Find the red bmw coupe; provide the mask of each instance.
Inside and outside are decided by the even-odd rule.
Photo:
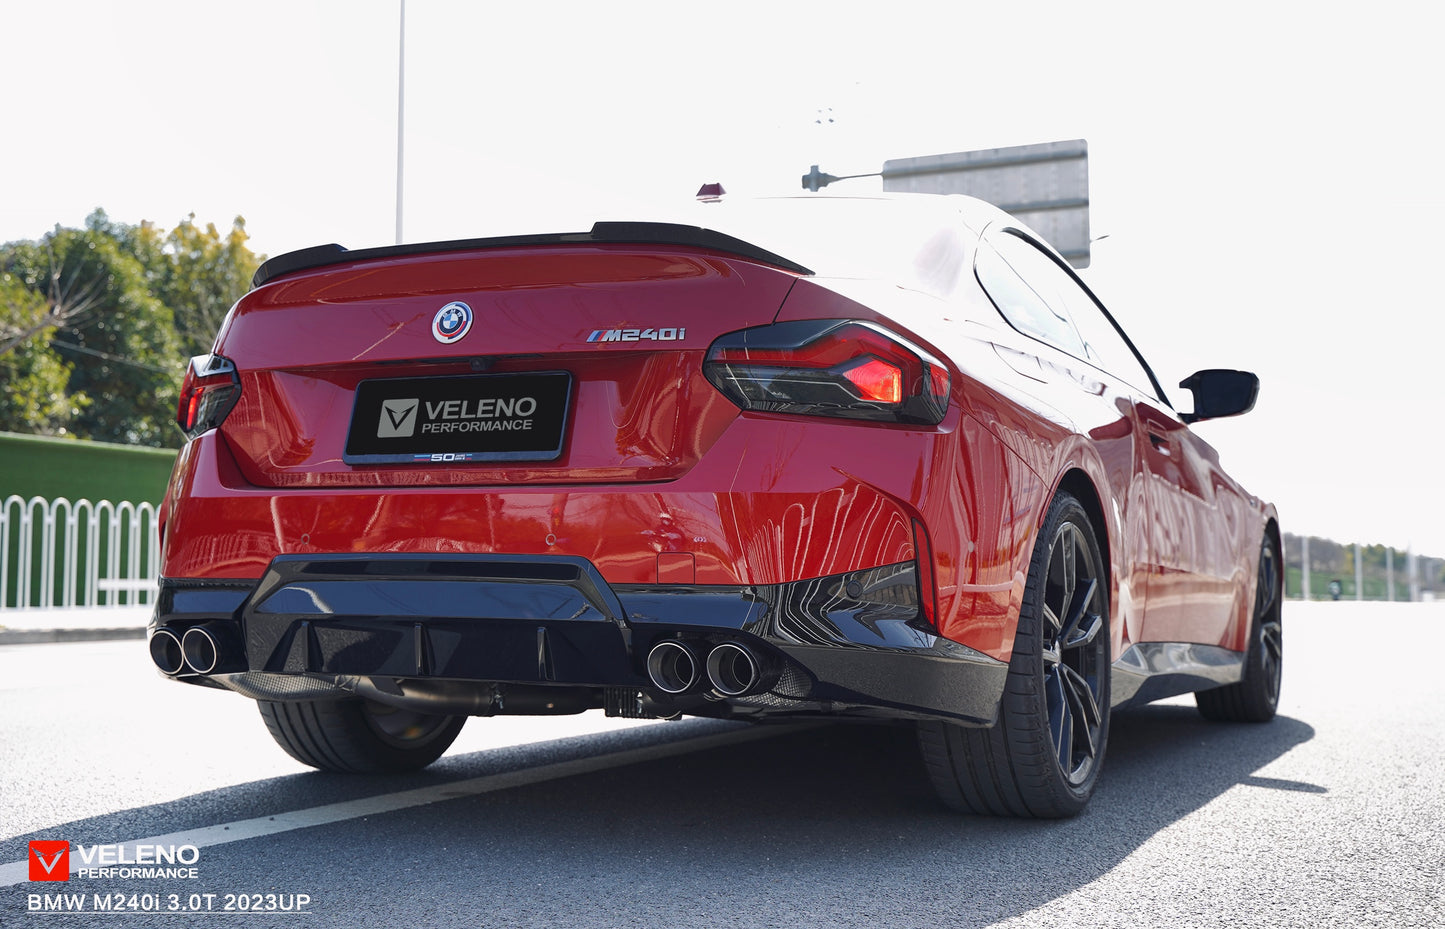
[[[1276,512],[1228,477],[1189,423],[1249,411],[1259,388],[1254,374],[1212,368],[1186,378],[1193,412],[1177,412],[1141,354],[1059,254],[1004,212],[964,197],[810,198],[700,204],[684,223],[599,222],[588,231],[363,249],[322,246],[269,259],[185,378],[178,418],[186,435],[162,509],[163,579],[148,641],[157,667],[177,680],[252,697],[277,743],[303,764],[359,772],[417,769],[442,755],[468,716],[604,712],[626,718],[714,717],[739,720],[856,717],[912,722],[931,779],[948,805],[981,814],[1057,817],[1080,811],[1097,783],[1113,709],[1192,691],[1207,718],[1264,722],[1275,714],[1281,679],[1281,550]]]

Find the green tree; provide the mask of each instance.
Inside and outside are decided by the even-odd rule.
[[[70,304],[84,303],[84,311],[66,317],[51,333],[49,348],[70,371],[68,393],[88,397],[89,403],[70,405],[70,431],[82,438],[155,446],[177,445],[179,437],[172,426],[182,356],[170,309],[151,294],[142,264],[122,246],[116,227],[101,210],[93,213],[81,230],[58,228],[37,242],[13,243],[5,248],[2,268],[41,295],[56,282],[71,296]]]
[[[67,389],[72,369],[49,347],[49,337],[56,327],[57,321],[71,315],[72,305],[60,305],[28,287],[17,275],[0,271],[0,430],[46,435],[65,435],[70,422],[88,402],[83,392],[71,393]]]
[[[0,415],[0,428],[33,433],[65,434],[130,444],[176,446],[182,437],[172,424],[177,391],[187,356],[207,352],[229,307],[244,294],[261,258],[248,249],[244,221],[238,216],[224,236],[212,223],[200,228],[192,215],[168,233],[146,221],[134,226],[112,221],[103,210],[94,211],[81,229],[57,228],[39,240],[0,245]]]
[[[194,213],[166,234],[149,222],[118,230],[117,237],[143,265],[153,294],[172,310],[175,326],[185,356],[207,353],[228,310],[247,290],[261,259],[246,246],[248,238],[243,217],[236,216],[228,233],[222,235],[214,224],[196,225]]]

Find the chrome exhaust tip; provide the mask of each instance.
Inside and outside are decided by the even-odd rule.
[[[181,651],[186,667],[197,674],[210,674],[219,669],[223,662],[230,658],[226,644],[230,639],[228,628],[216,623],[207,623],[188,629],[181,639]]]
[[[149,639],[149,651],[153,661],[159,670],[167,676],[175,676],[183,671],[185,667],[183,648],[181,639],[168,629],[159,629]]]
[[[760,676],[760,663],[751,651],[739,643],[725,642],[713,648],[708,655],[706,669],[709,680],[716,691],[725,696],[734,697],[746,695],[756,689]]]
[[[699,679],[699,665],[696,655],[690,647],[678,640],[665,640],[654,645],[648,654],[646,664],[649,677],[658,689],[670,694],[681,694],[692,688]]]

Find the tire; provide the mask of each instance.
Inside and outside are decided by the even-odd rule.
[[[1242,679],[1237,683],[1197,692],[1195,696],[1197,709],[1207,720],[1224,722],[1268,722],[1276,716],[1281,688],[1283,648],[1280,585],[1280,567],[1277,548],[1272,537],[1266,536],[1261,547],[1254,611]]]
[[[998,722],[987,730],[934,721],[918,723],[920,751],[936,791],[946,805],[965,813],[1058,819],[1079,813],[1091,797],[1103,760],[1109,728],[1110,618],[1108,578],[1096,535],[1085,510],[1074,496],[1061,491],[1050,507],[1032,557]]]
[[[421,769],[438,759],[455,739],[467,717],[431,715],[403,710],[360,699],[324,701],[288,702],[258,701],[259,710],[274,740],[291,756],[302,763],[326,771],[349,773],[397,773]]]

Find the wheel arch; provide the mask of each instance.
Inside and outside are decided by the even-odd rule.
[[[1285,557],[1281,533],[1277,518],[1272,514],[1266,517],[1264,534],[1273,542],[1276,554],[1276,566],[1279,602],[1279,606],[1282,607],[1286,589],[1285,584],[1287,573],[1285,567]]]
[[[1104,562],[1104,569],[1108,577],[1113,578],[1111,543],[1112,530],[1096,487],[1093,481],[1086,472],[1079,468],[1073,468],[1063,475],[1055,491],[1054,496],[1063,491],[1070,493],[1080,502],[1096,530]],[[1111,587],[1117,586],[1111,582]],[[1111,595],[1111,605],[1114,599]]]
[[[943,801],[963,812],[1053,818],[1076,815],[1090,797],[1104,756],[1109,726],[1110,641],[1098,633],[1099,609],[1106,606],[1107,590],[1092,580],[1107,574],[1100,496],[1084,471],[1068,470],[1054,486],[1035,537],[1028,569],[1027,588],[997,722],[992,727],[969,729],[929,721],[919,726],[919,743],[930,778]],[[1087,618],[1092,631],[1072,638]],[[1082,571],[1090,572],[1087,586]]]
[[[1235,618],[1231,624],[1229,633],[1222,645],[1234,651],[1246,652],[1253,635],[1256,621],[1255,606],[1261,579],[1259,570],[1261,553],[1266,541],[1272,543],[1275,553],[1276,586],[1282,601],[1286,574],[1282,537],[1276,516],[1272,511],[1264,514],[1262,530],[1258,526],[1250,537],[1254,545],[1241,539],[1239,544],[1245,549],[1240,552],[1241,565],[1249,565],[1248,573],[1236,588]]]
[[[1094,528],[1103,561],[1104,576],[1109,579],[1108,601],[1110,614],[1109,621],[1112,652],[1116,658],[1122,648],[1122,624],[1119,620],[1119,578],[1114,569],[1114,528],[1107,518],[1102,499],[1092,478],[1082,468],[1074,467],[1067,471],[1060,480],[1051,499],[1061,492],[1068,492],[1080,503]]]

